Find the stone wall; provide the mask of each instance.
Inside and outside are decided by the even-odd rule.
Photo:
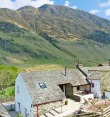
[[[73,88],[71,84],[66,84],[66,97],[68,98],[72,98],[73,96]]]
[[[38,106],[39,112],[40,115],[44,114],[52,110],[53,109],[55,109],[62,106],[64,104],[60,102],[62,101],[58,101],[56,102],[50,103]]]

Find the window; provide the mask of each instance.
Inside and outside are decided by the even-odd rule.
[[[17,93],[19,93],[19,86],[17,86]]]
[[[47,88],[46,87],[45,83],[39,83],[40,88],[45,89],[43,88]]]

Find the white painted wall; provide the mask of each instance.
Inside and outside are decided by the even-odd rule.
[[[32,101],[31,96],[30,96],[24,81],[22,78],[23,77],[19,74],[16,79],[15,88],[15,108],[18,113],[19,113],[19,109],[18,102],[20,103],[20,109],[23,116],[24,117],[26,117],[25,110],[26,108],[27,110],[27,117],[33,117],[33,107],[31,107],[32,103]],[[17,86],[19,86],[19,93],[17,93]]]
[[[94,95],[94,97],[102,98],[101,97],[101,91],[100,80],[92,80],[94,79],[88,81],[91,83],[94,83],[94,87],[91,87],[91,93],[95,94]]]
[[[86,98],[87,102],[88,100],[89,99],[94,99],[94,95],[92,94],[88,94],[80,97],[80,102],[84,103]]]
[[[110,98],[110,92],[105,91],[107,92],[105,92],[105,97],[108,98]]]

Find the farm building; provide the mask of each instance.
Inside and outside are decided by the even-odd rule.
[[[93,99],[93,94],[91,94],[91,85],[87,80],[85,76],[77,69],[73,70],[66,70],[66,68],[63,72],[63,70],[53,71],[31,72],[21,73],[20,72],[16,79],[15,90],[15,100],[16,110],[18,113],[22,113],[23,117],[32,117],[36,116],[38,117],[43,114],[50,111],[51,110],[64,105],[63,100],[66,98],[70,98],[75,100],[78,101],[84,102],[84,99],[91,98]]]

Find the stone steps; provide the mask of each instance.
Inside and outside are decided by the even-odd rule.
[[[45,114],[40,116],[41,117],[53,117],[58,116],[59,112],[55,110],[53,110]]]
[[[54,116],[58,115],[58,113],[53,110],[49,112]]]
[[[46,117],[55,117],[50,113],[46,113],[46,115],[45,113]]]
[[[57,111],[59,110],[53,109],[56,113],[60,114],[62,112]]]

